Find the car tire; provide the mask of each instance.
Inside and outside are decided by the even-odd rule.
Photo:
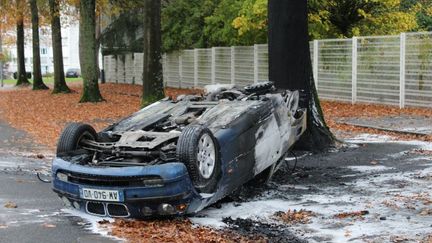
[[[269,81],[263,81],[265,82],[261,82],[254,84],[250,85],[245,87],[245,91],[247,94],[251,94],[256,93],[254,94],[261,95],[270,92],[274,89],[274,85],[273,82]]]
[[[178,140],[177,147],[177,156],[180,162],[184,163],[187,168],[191,179],[196,189],[202,193],[211,193],[215,192],[219,179],[221,171],[221,168],[219,156],[219,147],[217,141],[209,129],[201,125],[188,125],[182,132]]]
[[[96,140],[97,136],[95,129],[91,126],[87,124],[79,123],[72,123],[67,125],[61,134],[57,146],[57,155],[73,151],[79,149],[79,144],[84,138],[87,139]]]

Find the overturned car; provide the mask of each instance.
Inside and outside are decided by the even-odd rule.
[[[204,95],[195,95],[181,96],[174,100],[167,98],[153,104],[110,126],[98,133],[89,125],[78,123],[70,124],[65,128],[58,141],[57,154],[52,167],[53,189],[61,198],[65,204],[93,215],[115,217],[141,217],[190,214],[198,211],[228,195],[255,177],[269,178],[283,161],[287,153],[306,129],[306,109],[298,108],[299,98],[298,91],[277,92],[271,82],[263,82],[241,89],[231,87],[215,86]]]

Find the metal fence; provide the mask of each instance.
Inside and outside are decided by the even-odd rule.
[[[345,101],[354,103],[361,102],[396,105],[402,108],[406,106],[432,107],[432,31],[422,33],[404,33],[394,36],[355,37],[351,39],[338,39],[318,40],[311,42],[311,56],[315,80],[319,95],[323,99]],[[164,81],[166,86],[180,88],[199,88],[209,84],[236,84],[242,86],[268,79],[268,50],[267,45],[256,45],[252,46],[218,47],[203,49],[185,50],[163,55]],[[107,80],[111,82],[130,83],[141,83],[142,65],[142,54],[136,53],[123,56],[104,56],[104,64]]]

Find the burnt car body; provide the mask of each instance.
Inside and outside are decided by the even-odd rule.
[[[298,107],[299,93],[289,91],[277,92],[271,82],[263,82],[242,89],[219,87],[203,96],[180,96],[176,101],[166,98],[145,108],[97,133],[90,126],[83,124],[72,124],[66,127],[59,140],[57,154],[52,167],[53,189],[67,205],[94,215],[116,217],[145,217],[159,215],[173,215],[192,214],[221,199],[258,175],[269,178],[284,159],[287,153],[306,129],[306,110]]]

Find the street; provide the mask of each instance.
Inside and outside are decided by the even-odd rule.
[[[401,242],[429,242],[432,223],[432,199],[430,194],[432,173],[432,143],[415,141],[399,142],[382,135],[357,135],[336,150],[324,154],[297,153],[298,162],[294,171],[294,158],[290,158],[275,175],[268,185],[251,184],[244,187],[236,194],[190,217],[192,223],[215,229],[227,230],[244,236],[261,236],[272,242]],[[51,185],[40,181],[36,176],[36,172],[41,172],[47,180],[51,158],[38,155],[38,151],[46,151],[44,147],[36,144],[23,132],[13,128],[4,122],[0,122],[0,219],[0,242],[103,242],[115,242],[113,238],[106,237],[108,230],[97,223],[101,218],[89,216],[69,209],[65,209],[61,201],[51,190]],[[276,216],[305,211],[302,217],[284,221]],[[127,231],[130,224],[115,223],[118,232]],[[141,240],[138,235],[120,235],[115,236],[128,239]]]
[[[51,185],[40,181],[36,176],[36,172],[41,172],[45,174],[49,171],[50,159],[45,158],[41,159],[33,158],[25,151],[38,150],[42,148],[32,143],[25,133],[12,128],[4,122],[0,121],[0,228],[0,242],[30,242],[111,242],[111,239],[94,234],[89,229],[89,224],[81,218],[72,216],[62,210],[64,208],[61,201],[51,190]]]

